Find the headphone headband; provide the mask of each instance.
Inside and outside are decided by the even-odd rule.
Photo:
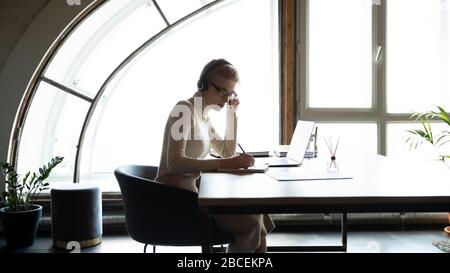
[[[204,68],[201,74],[197,83],[197,87],[199,91],[206,91],[208,87],[208,82],[206,79],[207,75],[214,69],[221,66],[228,65],[232,66],[233,65],[224,59],[215,59],[211,61],[204,67]]]

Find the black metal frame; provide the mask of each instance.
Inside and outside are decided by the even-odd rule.
[[[338,213],[342,215],[341,222],[341,245],[331,246],[326,245],[322,246],[318,245],[306,246],[268,246],[268,252],[306,252],[347,251],[347,235],[348,231],[347,222],[347,213],[378,212],[446,212],[450,211],[450,205],[446,197],[413,197],[366,197],[362,198],[343,198],[346,200],[338,203],[330,199],[323,198],[314,202],[308,201],[293,204],[275,205],[268,204],[262,205],[256,205],[252,204],[246,205],[215,205],[205,206],[209,215],[218,214],[243,214],[266,213]]]
[[[268,252],[328,252],[326,251],[341,252],[339,251],[346,252],[347,250],[347,231],[348,233],[347,224],[347,214],[342,212],[341,217],[341,245],[319,245],[297,246],[268,246],[267,249]]]
[[[144,244],[144,249],[143,253],[147,253],[146,250],[147,250],[147,246],[150,244]],[[156,245],[153,245],[153,253],[156,253]]]
[[[347,235],[348,231],[347,218],[347,213],[341,213],[341,245],[319,245],[297,246],[268,246],[267,249],[268,252],[321,252],[334,251],[332,252],[340,251],[347,252]],[[212,219],[211,221],[212,216],[209,215],[208,220],[208,232],[207,236],[208,244],[207,249],[212,253],[218,252],[219,249],[211,245],[211,225]],[[221,251],[225,252],[223,245],[222,244]]]

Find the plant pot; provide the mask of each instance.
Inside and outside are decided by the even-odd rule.
[[[32,205],[30,210],[16,212],[12,211],[9,211],[9,207],[5,207],[0,209],[0,218],[3,224],[4,232],[7,243],[7,247],[10,249],[16,249],[32,245],[34,242],[38,228],[39,220],[42,215],[42,206],[38,205]]]
[[[450,234],[450,226],[447,226],[444,230],[449,236]],[[450,213],[448,213],[448,214],[449,224],[450,222]]]

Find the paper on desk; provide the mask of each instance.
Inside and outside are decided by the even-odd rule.
[[[314,180],[324,180],[345,179],[352,179],[353,177],[349,175],[338,172],[317,171],[315,170],[304,169],[300,168],[271,168],[265,173],[278,181],[291,181]]]
[[[252,155],[254,157],[267,157],[271,156],[271,152],[269,151],[246,151],[246,153]],[[241,154],[243,153],[238,151],[237,154]]]
[[[233,169],[218,169],[217,172],[236,173],[262,173],[266,172],[269,168],[269,165],[267,164],[261,164],[263,165],[258,165],[247,168]]]

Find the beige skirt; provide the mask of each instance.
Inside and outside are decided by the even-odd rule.
[[[223,230],[233,234],[235,241],[234,243],[230,243],[226,252],[239,253],[253,253],[259,246],[261,237],[265,236],[273,230],[275,226],[269,215],[265,214],[245,214],[241,215],[213,215],[219,225]]]

